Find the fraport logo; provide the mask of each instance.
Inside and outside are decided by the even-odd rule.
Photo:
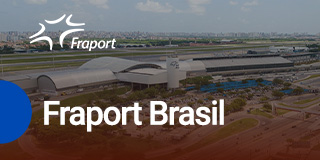
[[[0,81],[0,144],[10,143],[10,142],[14,141],[23,135],[26,131],[31,121],[32,114],[32,110],[30,101],[27,95],[20,87],[13,83],[1,80]]]
[[[179,67],[179,63],[176,61],[174,61],[170,63],[171,66],[177,69],[181,68]]]
[[[98,41],[100,42],[94,40],[92,41],[88,40],[84,40],[84,41],[79,40],[79,37],[73,37],[72,40],[71,45],[71,49],[73,49],[75,45],[77,49],[87,49],[90,51],[97,48],[102,49],[106,49],[110,48],[115,49],[115,44],[116,40],[114,39],[113,39],[109,41],[102,41],[104,40]],[[29,37],[29,39],[34,39],[30,41],[30,44],[41,41],[47,41],[49,44],[51,52],[53,47],[53,41],[51,37],[45,36],[37,37],[39,36],[45,32],[46,27],[42,23],[38,23],[41,27],[40,31]],[[59,39],[59,43],[62,49],[63,47],[64,40],[66,36],[72,33],[78,32],[82,32],[85,30],[81,28],[74,28],[63,32],[60,36]],[[83,26],[86,24],[84,23],[75,23],[71,22],[72,14],[67,17],[65,21],[68,26],[73,27],[78,27]],[[52,21],[46,20],[45,21],[48,25],[52,25],[57,24],[61,22],[65,19],[66,15],[65,13],[64,15],[57,19]]]

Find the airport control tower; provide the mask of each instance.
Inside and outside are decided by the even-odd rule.
[[[167,87],[169,89],[174,89],[179,88],[179,60],[177,56],[178,55],[169,55],[166,60],[167,72],[167,78],[168,82]]]

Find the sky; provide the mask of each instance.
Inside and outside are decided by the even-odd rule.
[[[320,14],[320,0],[16,0],[2,1],[0,7],[0,31],[37,31],[41,28],[39,23],[45,24],[45,20],[54,20],[59,18],[63,15],[73,15],[71,21],[75,23],[85,23],[84,29],[98,31],[124,31],[159,32],[212,32],[216,33],[225,32],[276,32],[280,33],[307,32],[313,34],[320,32],[320,20],[317,19]],[[54,31],[63,30],[67,27],[66,24],[56,24],[47,26],[46,31]]]

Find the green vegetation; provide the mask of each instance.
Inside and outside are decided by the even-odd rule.
[[[144,52],[138,52],[118,53],[115,52],[121,52],[121,50],[112,50],[92,51],[93,52],[85,51],[79,51],[67,52],[51,53],[55,56],[55,60],[66,60],[81,59],[96,58],[106,56],[114,57],[133,56],[152,55],[167,54],[168,52],[166,51],[163,48],[158,50],[164,52],[150,52],[149,53],[147,49],[144,50],[140,50]],[[28,59],[8,60],[3,60],[4,65],[5,64],[22,63],[31,62],[35,62],[52,61],[52,58],[42,57],[45,56],[49,56],[52,54],[48,54],[35,53],[31,54],[16,54],[4,55],[4,57],[35,57],[33,58]],[[236,48],[232,47],[231,48],[227,48],[223,49],[220,48],[216,49],[202,49],[198,51],[206,51],[229,50],[240,49],[244,47],[240,47]],[[95,55],[95,53],[115,53],[113,54],[105,54]],[[189,50],[186,51],[182,51],[177,53],[185,53]],[[72,56],[66,57],[65,55],[74,55]],[[93,54],[91,55],[81,55],[83,54]],[[190,50],[191,51],[196,51],[194,50]],[[249,47],[247,48],[251,48],[253,47]]]
[[[216,82],[218,83],[215,83],[216,87],[220,87],[223,86],[220,82]]]
[[[214,97],[210,95],[209,96],[208,94],[207,99],[211,101],[214,100]]]
[[[260,108],[261,111],[267,113],[271,115],[272,109],[272,105],[268,103],[264,103],[262,108]]]
[[[262,97],[258,100],[261,102],[265,102],[269,100],[269,97],[265,96],[263,97]]]
[[[242,80],[242,84],[244,84],[248,83],[248,80],[244,79],[246,80]]]
[[[298,108],[294,106],[292,106],[284,103],[280,103],[278,104],[286,107],[294,108]]]
[[[143,153],[152,149],[162,148],[163,144],[160,142],[151,140],[152,136],[145,137],[141,134],[140,138],[135,138],[128,136],[121,136],[113,135],[107,130],[105,125],[105,128],[101,128],[101,130],[90,133],[83,132],[79,129],[74,131],[68,130],[65,135],[68,139],[63,141],[58,142],[54,142],[50,141],[43,143],[39,143],[40,147],[45,149],[49,152],[56,154],[75,157],[80,156],[84,159],[89,159],[96,160],[100,159],[104,157],[116,157],[116,159],[126,159],[139,160],[144,159]],[[59,134],[65,134],[59,131],[58,135]],[[74,135],[78,139],[73,138]]]
[[[210,76],[200,76],[198,77],[188,78],[184,80],[181,81],[182,84],[186,87],[188,85],[195,85],[195,88],[198,90],[200,90],[200,87],[203,85],[207,85],[211,83],[210,80],[212,80],[212,77]]]
[[[11,58],[18,57],[28,57],[41,58],[43,56],[49,56],[53,54],[55,56],[76,55],[87,54],[104,53],[111,53],[122,52],[119,50],[98,50],[90,51],[86,51],[70,50],[72,51],[64,52],[55,52],[49,53],[51,52],[43,53],[42,52],[36,53],[20,54],[11,54],[3,55],[4,59],[5,58],[13,57]]]
[[[176,90],[173,92],[169,92],[162,88],[158,87],[153,87],[143,90],[139,91],[135,91],[129,94],[125,97],[119,95],[123,95],[132,89],[128,87],[117,88],[115,85],[113,89],[92,93],[85,94],[65,99],[61,101],[61,106],[68,106],[73,107],[82,105],[91,106],[98,106],[103,109],[112,106],[123,106],[130,102],[137,101],[143,99],[154,98],[158,96],[167,97],[171,97],[180,95],[184,95],[186,91],[180,90]],[[59,119],[50,119],[50,127],[44,126],[42,124],[43,110],[33,113],[32,120],[29,128],[33,128],[34,134],[40,142],[44,142],[51,141],[49,142],[69,141],[74,142],[80,140],[82,144],[91,143],[96,144],[105,142],[103,135],[107,134],[107,133],[120,130],[120,126],[97,126],[95,129],[95,137],[90,137],[91,140],[87,142],[87,140],[79,138],[83,132],[86,132],[85,126],[74,126],[70,124],[66,124],[66,127],[61,127],[59,124]],[[50,110],[58,110],[60,107],[55,107]],[[70,115],[66,115],[67,120]],[[65,134],[68,133],[68,135]]]
[[[165,88],[155,87],[151,87],[144,90],[138,91],[136,91],[132,93],[125,99],[123,100],[126,102],[136,101],[144,99],[155,98],[158,96],[161,96],[163,98],[167,98],[175,96],[183,95],[187,92],[183,90],[179,90],[179,89],[172,92],[169,92],[164,89]]]
[[[4,68],[4,72],[17,71],[27,70],[44,69],[55,68],[70,67],[79,66],[83,64],[85,62],[75,62],[73,63],[59,63],[55,64],[55,66],[54,68],[52,64],[30,65],[15,66],[5,67]]]
[[[121,88],[109,90],[100,91],[100,92],[84,94],[65,99],[60,101],[60,106],[68,106],[72,107],[84,105],[84,104],[91,105],[95,99],[96,99],[98,104],[100,101],[97,100],[101,99],[105,98],[106,99],[111,98],[111,96],[115,96],[123,94],[130,90],[130,88],[128,87],[123,87]],[[43,109],[33,113],[30,125],[30,128],[36,128],[41,125],[38,124],[43,124],[42,119],[44,115],[43,114]],[[59,109],[58,105],[57,107],[52,107],[51,110],[57,110]],[[104,105],[98,106],[101,107],[108,107],[107,104],[102,104]]]
[[[310,52],[319,52],[320,50],[320,45],[318,44],[308,44],[307,47],[310,48]]]
[[[297,83],[308,80],[320,77],[320,75],[312,75],[308,77],[308,78],[296,81],[294,82]]]
[[[32,65],[28,65],[4,67],[4,72],[12,71],[29,70],[38,69],[42,69],[53,68],[53,64],[49,64],[53,61],[53,58],[49,57],[51,58],[35,57],[37,58],[27,59],[21,59],[7,60],[3,60],[3,64],[13,64],[18,63],[37,62],[49,62],[46,64]],[[166,52],[165,52],[145,52],[141,53],[128,53],[118,54],[98,55],[93,55],[95,54],[89,55],[69,56],[67,57],[55,56],[55,61],[66,60],[83,60],[96,58],[108,56],[110,57],[114,57],[133,56],[149,55],[166,54]],[[72,66],[79,66],[86,62],[76,62],[68,63],[70,62],[66,63],[57,63],[55,64],[55,68],[65,67]]]
[[[73,60],[90,59],[102,57],[106,57],[106,56],[111,57],[115,57],[134,56],[151,55],[166,54],[166,52],[142,52],[140,53],[128,53],[110,54],[106,55],[106,54],[99,55],[95,55],[93,52],[92,55],[83,55],[65,56],[61,56],[54,54],[54,59],[55,61],[68,60]],[[53,61],[53,58],[51,57],[40,57],[42,56],[28,59],[19,59],[3,60],[3,64],[11,64],[19,63],[38,62],[48,62]],[[47,55],[45,56],[49,56],[51,55]]]
[[[290,87],[292,84],[288,82],[285,82],[284,85],[286,87]]]
[[[14,48],[10,47],[6,45],[4,46],[2,47],[4,48],[0,48],[0,54],[10,54],[14,53]]]
[[[32,130],[32,134],[36,137],[38,144],[42,145],[44,146],[40,146],[48,149],[48,151],[58,153],[63,155],[74,154],[78,154],[88,156],[94,154],[91,152],[101,151],[102,147],[105,152],[96,153],[102,156],[112,155],[118,157],[126,157],[131,155],[135,155],[137,159],[142,159],[142,153],[150,149],[157,148],[161,146],[160,142],[153,141],[151,135],[145,137],[142,135],[137,138],[128,137],[123,135],[131,134],[122,129],[121,125],[112,126],[104,125],[96,126],[91,134],[86,133],[86,126],[72,126],[68,120],[65,126],[61,126],[59,118],[50,118],[50,126],[43,126],[43,109],[33,113],[30,127]],[[111,106],[122,106],[127,105],[127,103],[142,99],[153,98],[160,96],[163,97],[171,97],[185,94],[185,91],[177,90],[173,92],[169,92],[159,87],[152,87],[144,90],[127,93],[132,89],[129,87],[123,87],[119,88],[115,85],[113,89],[92,93],[85,94],[65,99],[61,101],[61,106],[68,106],[72,107],[82,105],[91,106],[96,105],[102,108],[105,108]],[[71,115],[67,114],[65,119],[69,119]],[[56,110],[60,107],[54,107],[50,110]],[[123,94],[128,93],[128,96]],[[95,115],[93,118],[97,118]],[[132,119],[129,116],[128,119]]]
[[[249,113],[255,115],[263,116],[267,118],[271,118],[269,119],[273,118],[273,116],[265,112],[260,110],[261,109],[257,109],[253,110]]]
[[[256,82],[263,82],[265,80],[263,78],[260,78],[256,79]]]
[[[284,81],[280,79],[275,78],[272,83],[275,85],[280,85],[284,84]]]
[[[231,50],[266,47],[268,46],[261,46],[261,44],[234,44],[230,45],[226,45],[204,46],[193,46],[170,48],[138,48],[132,52],[125,50],[107,50],[91,51],[93,52],[86,51],[70,50],[66,52],[39,53],[23,54],[4,54],[3,57],[32,57],[27,59],[11,59],[3,60],[3,64],[7,64],[41,62],[48,62],[52,61],[53,57],[43,57],[53,55],[56,61],[65,60],[88,60],[93,58],[97,58],[106,56],[115,57],[132,56],[155,55],[164,54],[168,54],[167,49],[172,50],[168,53],[173,53],[172,49],[173,50],[177,50],[177,54],[198,51],[208,51]],[[118,43],[124,43],[145,44],[155,46],[163,46],[169,42],[166,40],[134,40],[129,39],[125,40],[118,40]],[[8,67],[4,67],[4,72],[11,71],[27,70],[38,69],[46,69],[52,67],[44,63],[43,65],[20,66]],[[174,44],[187,44],[194,41],[192,40],[176,40],[172,43]],[[210,42],[210,39],[199,39],[197,43],[206,43]],[[70,66],[69,64],[60,64],[55,66],[56,68]],[[74,62],[72,66],[78,66],[84,63],[78,63]],[[48,46],[40,46],[44,50],[48,49]],[[59,46],[54,46],[54,49],[59,50]],[[151,52],[154,50],[159,52]],[[117,52],[124,52],[122,53],[115,53]],[[101,54],[94,54],[96,53],[103,53]]]
[[[277,115],[283,115],[291,111],[281,109],[277,109]]]
[[[258,120],[250,118],[246,118],[239,120],[232,123],[207,136],[198,142],[186,148],[185,151],[188,152],[196,150],[201,148],[207,145],[214,143],[231,136],[242,132],[254,127],[258,125]]]
[[[304,91],[304,89],[300,87],[295,88],[292,92],[293,94],[298,95],[302,94]]]
[[[239,98],[236,99],[231,102],[231,104],[225,106],[225,114],[227,115],[231,113],[243,110],[243,107],[247,104],[245,99]]]
[[[3,64],[10,64],[21,63],[36,62],[40,62],[53,61],[53,58],[51,57],[40,58],[38,57],[37,58],[23,59],[17,59],[7,60],[3,60]],[[101,55],[95,56],[93,53],[92,55],[88,55],[72,56],[67,56],[63,57],[59,56],[54,56],[54,60],[57,61],[63,60],[67,60],[84,59],[92,59],[92,58],[105,56],[106,55]]]
[[[70,49],[69,45],[65,44],[64,43],[62,48],[59,44],[53,44],[52,49],[53,50],[63,50],[61,49],[65,50],[69,50]],[[36,49],[44,51],[50,51],[50,46],[48,45],[41,45],[36,47],[32,47],[29,49]]]
[[[217,92],[222,93],[224,92],[224,88],[219,88],[218,87]]]
[[[200,77],[188,78],[187,79],[182,81],[182,83],[191,84],[199,84],[203,85],[211,83],[208,81],[212,80],[212,77],[210,76],[198,76]]]
[[[266,104],[263,104],[263,108],[267,110],[270,110],[271,112],[272,108],[272,105],[268,103],[264,103]]]
[[[31,59],[19,59],[7,60],[3,60],[3,64],[10,64],[21,63],[38,62],[42,62],[53,61],[53,58],[33,58]],[[93,56],[76,56],[72,57],[54,57],[55,61],[64,60],[82,59],[87,58],[93,58]]]
[[[132,88],[127,87],[123,87],[121,88],[114,89],[108,90],[106,90],[98,92],[85,94],[69,98],[66,99],[61,101],[61,106],[79,106],[85,104],[91,103],[91,101],[95,100],[104,99],[108,99],[113,98],[113,96],[121,95],[129,91]]]
[[[278,99],[281,99],[285,94],[282,92],[275,90],[276,91],[272,91],[272,96],[273,96]]]
[[[308,99],[302,100],[294,102],[294,104],[301,105],[309,103],[320,99],[320,97],[316,97],[318,98]]]
[[[291,105],[290,105],[283,103],[278,103],[281,105],[287,107],[293,108],[297,108],[302,109],[310,107],[319,103],[317,102],[304,106],[299,107]],[[318,99],[319,99],[319,98],[318,97]]]

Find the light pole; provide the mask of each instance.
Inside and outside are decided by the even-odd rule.
[[[0,59],[1,63],[1,71],[2,69],[1,75],[3,78],[3,69],[2,58],[2,54],[0,58],[1,60]]]
[[[55,65],[54,58],[53,51],[51,51],[53,60],[52,62],[54,71],[55,71]]]

